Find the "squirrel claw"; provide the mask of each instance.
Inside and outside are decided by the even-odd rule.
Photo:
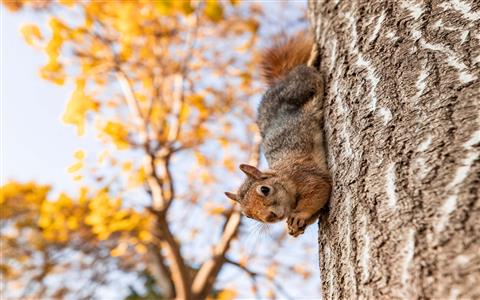
[[[288,228],[288,233],[294,237],[296,237],[304,233],[307,224],[306,219],[301,213],[295,213],[291,215],[290,215],[287,220]]]

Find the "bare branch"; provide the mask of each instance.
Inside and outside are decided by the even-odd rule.
[[[133,118],[134,118],[135,122],[139,128],[139,133],[141,137],[142,143],[146,145],[148,142],[148,135],[147,130],[146,121],[142,116],[140,107],[134,93],[133,88],[129,79],[125,73],[121,70],[117,70],[115,75],[119,83],[126,102],[131,113]]]
[[[191,282],[189,270],[186,265],[180,250],[180,246],[171,232],[167,222],[165,212],[163,211],[150,210],[155,215],[156,219],[151,230],[154,237],[154,242],[159,244],[161,248],[166,250],[167,257],[170,263],[171,277],[175,287],[176,298],[183,299],[191,299]]]
[[[171,143],[177,139],[180,133],[181,125],[181,113],[184,101],[184,93],[183,80],[184,76],[181,74],[175,74],[173,78],[173,84],[174,88],[173,93],[173,103],[172,110],[174,117],[171,123],[167,138],[167,142]]]
[[[174,284],[172,280],[171,273],[170,269],[166,266],[163,255],[162,256],[160,247],[154,243],[150,243],[148,246],[149,255],[151,259],[151,263],[149,262],[147,266],[150,272],[156,283],[160,288],[162,290],[162,294],[168,299],[174,298],[175,293],[174,288]]]
[[[260,275],[256,272],[254,272],[249,269],[241,264],[237,262],[235,262],[227,258],[225,262],[233,265],[241,269],[249,275],[252,281],[252,286],[255,292],[255,295],[257,299],[261,299],[261,295],[260,297],[259,292],[257,281],[257,276],[259,276]]]
[[[196,298],[205,298],[212,288],[216,278],[226,260],[225,255],[229,248],[231,242],[238,232],[241,222],[241,218],[242,216],[239,210],[233,207],[230,214],[227,218],[222,235],[219,242],[213,247],[212,256],[210,259],[203,263],[195,277],[192,286],[192,290]],[[259,138],[255,138],[256,142],[248,163],[258,165],[259,163],[259,157],[260,147]]]
[[[183,299],[189,299],[191,294],[190,283],[190,275],[180,251],[180,246],[172,235],[166,220],[166,213],[168,206],[165,200],[165,196],[163,186],[163,182],[156,172],[156,155],[150,150],[147,129],[147,125],[141,114],[137,99],[135,98],[132,87],[125,73],[119,71],[116,73],[128,105],[131,112],[136,119],[139,126],[139,130],[144,144],[146,154],[144,160],[144,167],[147,174],[147,182],[152,194],[152,211],[155,217],[155,221],[153,225],[152,231],[154,238],[154,243],[158,243],[162,249],[166,250],[168,258],[170,262],[171,277],[175,287],[176,297]]]
[[[196,9],[195,13],[190,16],[190,18],[193,18],[191,29],[187,36],[186,46],[187,50],[181,66],[180,74],[175,74],[173,80],[173,84],[174,88],[173,93],[173,108],[172,110],[175,117],[173,120],[168,133],[167,140],[170,144],[177,140],[180,134],[181,128],[181,123],[180,116],[184,102],[184,79],[187,77],[189,64],[193,56],[193,52],[195,44],[197,38],[198,28],[198,12]]]
[[[213,249],[211,258],[203,264],[196,275],[192,285],[193,292],[196,298],[202,299],[206,297],[212,288],[214,281],[225,261],[225,254],[228,250],[232,240],[237,234],[241,219],[241,215],[239,211],[232,211],[232,212],[226,223],[225,229],[219,242]]]
[[[284,295],[286,299],[294,299],[294,298],[290,296],[282,286],[282,285],[275,281],[274,279],[267,275],[262,273],[255,272],[249,269],[245,266],[237,262],[228,259],[227,258],[225,262],[235,266],[239,268],[245,272],[250,276],[253,278],[260,277],[258,276],[263,277],[268,279],[277,289],[279,291]]]

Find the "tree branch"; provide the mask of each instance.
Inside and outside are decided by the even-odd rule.
[[[176,298],[181,299],[191,299],[192,292],[191,289],[191,280],[189,270],[186,265],[180,250],[180,246],[175,239],[171,232],[166,219],[166,215],[164,211],[156,211],[152,208],[151,212],[155,215],[155,221],[151,230],[154,238],[154,243],[158,243],[161,249],[165,249],[167,257],[170,263],[171,277],[175,288]]]
[[[130,111],[131,111],[134,118],[138,124],[141,128],[140,132],[142,136],[142,142],[146,142],[148,137],[146,136],[147,132],[146,131],[145,120],[142,115],[140,107],[136,98],[134,94],[132,86],[130,81],[126,74],[122,70],[118,69],[115,74],[119,83],[126,101]]]
[[[184,97],[183,82],[184,76],[181,74],[175,74],[173,77],[173,84],[174,88],[173,93],[173,103],[172,110],[174,117],[171,123],[170,129],[169,129],[167,137],[167,142],[172,143],[178,139],[180,133],[181,127],[181,113],[184,102]]]
[[[180,246],[175,239],[169,228],[166,218],[166,214],[168,206],[165,197],[163,186],[163,182],[156,172],[156,155],[151,151],[148,137],[146,120],[142,117],[137,99],[135,97],[132,86],[126,75],[121,71],[117,71],[117,76],[123,91],[126,101],[131,112],[139,125],[139,130],[146,154],[144,162],[144,166],[147,176],[147,182],[152,194],[152,211],[155,218],[151,231],[154,238],[154,244],[160,245],[159,249],[165,249],[170,263],[170,268],[177,298],[187,299],[191,298],[190,275],[180,251]],[[162,159],[168,160],[168,155]]]
[[[218,244],[214,246],[211,258],[202,264],[193,281],[192,290],[195,298],[202,299],[206,297],[210,292],[217,277],[226,259],[225,255],[229,248],[231,242],[236,235],[240,226],[242,215],[235,205],[231,210],[230,214],[227,218],[222,235]],[[259,164],[260,150],[260,138],[256,136],[254,139],[255,140],[254,149],[251,154],[249,161],[249,163],[257,165]]]
[[[171,273],[170,269],[166,265],[164,259],[162,255],[160,246],[155,243],[151,243],[148,245],[148,249],[151,259],[152,263],[148,263],[147,267],[149,268],[150,274],[154,279],[156,283],[162,291],[162,295],[169,300],[175,296],[174,283],[172,280]]]
[[[252,271],[243,265],[237,262],[235,262],[227,258],[225,262],[235,266],[247,273],[247,274],[253,278],[255,278],[259,276],[269,279],[276,288],[284,295],[286,299],[295,299],[289,295],[282,286],[281,284],[277,283],[274,279],[269,276],[265,274]]]
[[[231,214],[226,221],[225,229],[218,244],[214,246],[212,253],[212,257],[202,265],[200,269],[196,275],[192,285],[192,288],[195,298],[202,299],[208,295],[219,272],[225,261],[225,253],[229,250],[230,243],[237,233],[241,220],[241,213],[237,210],[232,210]]]

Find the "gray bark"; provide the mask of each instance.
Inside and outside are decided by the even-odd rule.
[[[336,0],[313,0],[308,4],[321,54],[321,69],[326,77],[325,106],[325,132],[328,145],[328,161],[334,184],[332,196],[319,221],[319,249],[323,294],[325,299],[384,298],[418,299],[480,299],[480,52],[480,1],[472,0],[427,1],[413,0]]]

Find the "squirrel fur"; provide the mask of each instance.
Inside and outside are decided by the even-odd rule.
[[[311,36],[300,34],[282,42],[277,42],[263,53],[261,65],[263,77],[270,87],[263,96],[258,111],[257,123],[262,139],[262,144],[269,167],[267,171],[261,171],[254,166],[243,164],[239,168],[248,176],[236,193],[224,193],[231,199],[238,202],[244,215],[262,222],[271,223],[287,219],[289,234],[295,237],[303,233],[306,227],[318,219],[319,211],[328,201],[332,185],[327,165],[323,133],[323,98],[324,88],[322,75],[311,66],[317,55],[316,46]]]

